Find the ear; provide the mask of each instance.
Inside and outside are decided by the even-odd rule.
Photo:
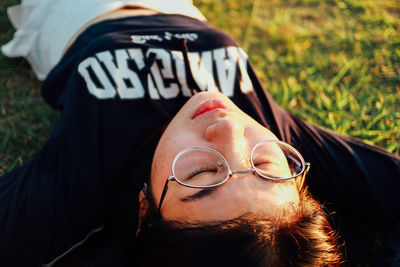
[[[144,218],[148,215],[150,206],[149,203],[148,199],[147,201],[145,190],[149,190],[145,186],[139,193],[138,197],[138,201],[140,206],[139,210],[138,223],[138,228],[136,233],[136,237],[139,234],[141,227],[142,222]]]

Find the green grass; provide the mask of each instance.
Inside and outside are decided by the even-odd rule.
[[[395,0],[375,1],[343,0],[319,1],[315,0],[271,1],[256,0],[252,1],[212,0],[196,1],[212,24],[232,34],[249,54],[250,59],[266,89],[270,91],[280,105],[308,121],[347,135],[358,137],[368,143],[383,147],[391,152],[399,154],[400,150],[400,2]]]
[[[40,97],[40,83],[36,81],[27,63],[22,59],[13,59],[5,58],[0,52],[0,174],[19,166],[34,156],[39,150],[45,141],[57,119],[58,115],[49,108]],[[2,0],[0,3],[0,45],[5,43],[12,38],[13,30],[6,16],[6,7],[19,2],[15,0]]]
[[[280,105],[310,122],[359,138],[370,144],[378,145],[394,153],[400,154],[400,2],[395,0],[342,0],[319,1],[315,0],[270,1],[260,0],[249,1],[233,0],[197,0],[193,1],[207,17],[210,23],[230,33],[244,48],[248,53],[251,61],[266,89],[270,91]],[[58,118],[58,114],[48,108],[40,97],[40,83],[36,81],[26,62],[21,59],[9,59],[0,54],[0,174],[19,166],[31,158],[41,148]],[[13,30],[6,17],[6,7],[19,2],[15,0],[2,0],[0,4],[0,43],[3,44],[11,38]]]

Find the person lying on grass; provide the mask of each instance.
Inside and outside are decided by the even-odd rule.
[[[398,261],[399,227],[399,158],[381,149],[308,123],[280,108],[259,82],[246,54],[230,36],[208,24],[200,12],[188,1],[84,1],[58,0],[27,3],[9,9],[10,19],[18,29],[12,41],[1,48],[8,56],[26,56],[38,78],[44,79],[42,94],[47,103],[62,114],[50,137],[36,157],[22,167],[0,177],[0,266],[68,265],[115,266],[315,266],[347,264],[385,264]]]

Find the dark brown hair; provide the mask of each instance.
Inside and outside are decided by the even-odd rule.
[[[320,204],[312,198],[306,189],[301,189],[300,194],[300,200],[298,206],[285,209],[275,216],[269,217],[252,214],[247,214],[231,221],[208,223],[189,223],[164,220],[155,212],[144,219],[140,232],[137,237],[136,248],[138,260],[134,266],[333,266],[341,264],[341,257],[335,236],[327,220]]]

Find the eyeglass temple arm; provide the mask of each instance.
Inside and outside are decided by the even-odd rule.
[[[309,162],[305,162],[305,169],[304,174],[308,173],[309,169],[310,169],[311,165]]]
[[[306,175],[308,172],[311,166],[311,164],[309,162],[305,162],[305,169],[303,173],[302,172],[300,179],[301,177],[301,180],[299,184],[299,188],[298,186],[299,191],[302,191],[303,190],[305,181]]]
[[[168,185],[169,181],[171,181],[175,179],[175,177],[173,176],[171,176],[167,178],[162,193],[159,203],[158,208],[158,212],[160,213],[162,203],[165,197],[166,193],[168,189]]]

